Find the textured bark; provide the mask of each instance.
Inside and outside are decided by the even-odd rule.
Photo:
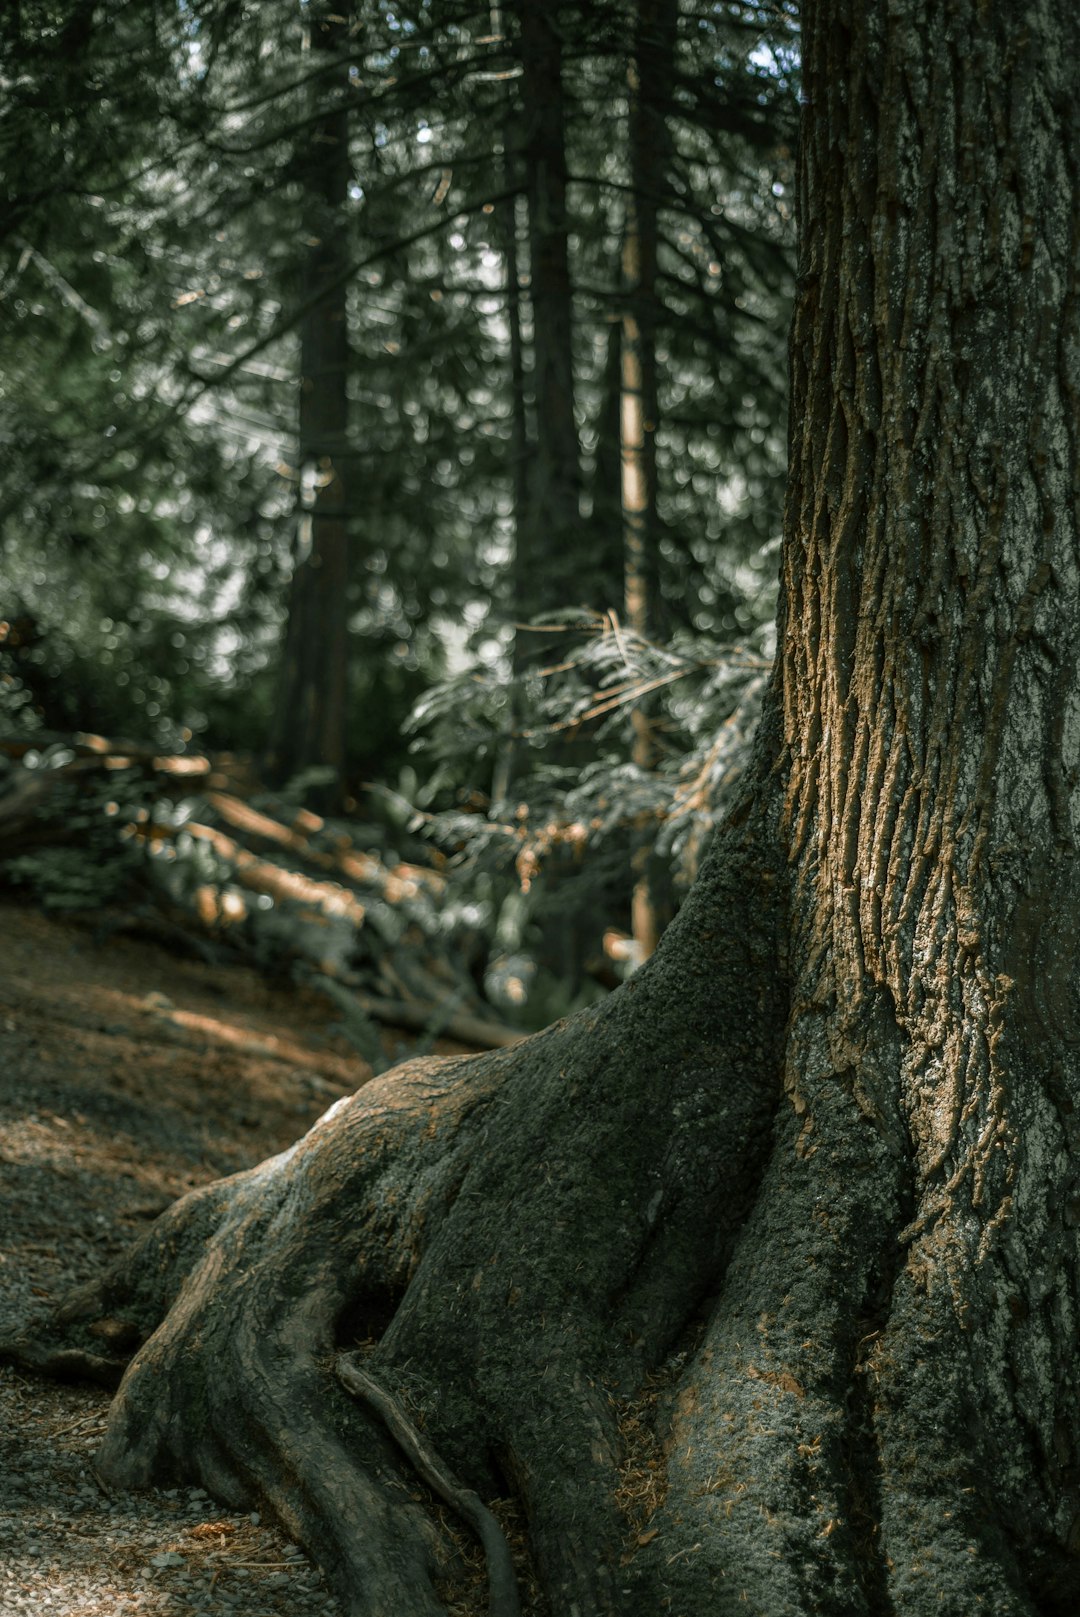
[[[119,1484],[191,1476],[228,1502],[260,1498],[320,1557],[350,1614],[439,1613],[438,1542],[426,1513],[401,1490],[403,1460],[381,1424],[348,1401],[333,1371],[338,1349],[366,1340],[365,1370],[392,1395],[407,1392],[444,1467],[485,1498],[513,1483],[523,1500],[537,1570],[555,1616],[970,1617],[1073,1613],[1080,1603],[1080,1402],[1075,1365],[1080,1212],[1076,834],[1080,817],[1080,566],[1077,559],[1077,95],[1080,22],[1063,0],[1012,6],[913,0],[883,8],[820,2],[806,8],[801,274],[793,346],[792,460],[778,661],[746,790],[655,958],[600,1010],[482,1059],[411,1063],[338,1105],[287,1155],[180,1201],[111,1275],[73,1300],[24,1358],[102,1349],[85,1324],[109,1317],[115,1342],[145,1336],[115,1400],[100,1467]],[[621,1514],[618,1466],[635,1461],[632,1424],[616,1417],[644,1388],[653,1402],[661,1483],[649,1519]]]
[[[880,7],[815,4],[805,9],[800,287],[793,336],[792,453],[776,695],[783,712],[783,825],[793,883],[790,914],[791,1006],[775,1152],[681,1399],[665,1513],[689,1546],[685,1564],[655,1563],[675,1609],[691,1610],[704,1581],[727,1593],[713,1609],[786,1612],[1027,1613],[1076,1609],[1080,1419],[1073,1355],[1077,1304],[1077,820],[1077,359],[1076,14],[1072,7],[926,3]]]

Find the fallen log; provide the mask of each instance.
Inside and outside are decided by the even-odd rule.
[[[324,829],[323,820],[307,811],[294,814],[289,825],[233,795],[211,790],[206,795],[207,802],[221,819],[248,842],[252,841],[270,844],[324,871],[336,873],[351,882],[375,888],[392,904],[417,895],[423,887],[436,896],[443,891],[446,882],[436,871],[400,861],[388,869],[375,855],[356,848],[347,836],[335,837],[333,847],[316,846],[311,837]]]
[[[0,759],[11,758],[0,784],[0,861],[33,849],[82,845],[100,864],[101,848],[141,849],[147,858],[124,868],[169,926],[170,944],[205,957],[211,945],[244,951],[262,965],[285,962],[350,999],[351,1011],[374,1022],[485,1049],[506,1048],[526,1036],[488,1015],[459,958],[448,958],[436,915],[446,880],[436,871],[389,856],[386,862],[353,843],[350,827],[328,824],[312,812],[270,802],[271,813],[244,800],[246,764],[231,755],[167,754],[145,745],[79,733],[0,738]],[[379,1061],[377,1031],[370,1028],[371,1060]],[[200,846],[214,855],[210,863],[193,855]],[[188,799],[176,813],[169,805]]]
[[[188,822],[180,829],[192,837],[206,842],[222,860],[231,867],[234,880],[248,890],[270,896],[279,902],[290,899],[317,909],[326,914],[344,917],[357,927],[362,926],[365,916],[365,907],[349,890],[337,883],[315,880],[297,871],[290,870],[258,857],[216,828],[197,822]]]

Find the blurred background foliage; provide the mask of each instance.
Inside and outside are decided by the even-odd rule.
[[[109,0],[18,0],[0,18],[0,724],[26,769],[24,740],[91,732],[172,751],[240,754],[290,804],[361,822],[440,868],[490,999],[535,1021],[614,981],[640,959],[631,918],[632,869],[649,868],[657,913],[673,913],[739,769],[769,661],[785,462],[786,329],[790,295],[798,41],[793,3],[598,0],[589,7],[420,0]],[[628,606],[628,353],[643,367],[643,610]],[[338,533],[345,539],[338,586],[301,585]]]

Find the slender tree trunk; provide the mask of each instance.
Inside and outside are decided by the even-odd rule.
[[[621,434],[622,386],[622,315],[613,315],[607,332],[605,360],[601,386],[601,398],[596,422],[597,444],[590,487],[591,511],[590,553],[597,557],[598,591],[590,600],[598,610],[614,606],[625,593],[625,553],[622,508],[622,457]]]
[[[509,195],[497,208],[505,270],[511,397],[511,431],[510,435],[513,551],[507,577],[509,615],[512,625],[510,702],[508,716],[508,735],[497,756],[492,785],[493,812],[498,812],[509,796],[514,774],[516,744],[514,738],[521,721],[518,681],[523,659],[521,636],[516,627],[527,594],[526,565],[533,444],[529,426],[525,348],[522,326],[521,278],[517,195]],[[502,191],[511,192],[516,160],[513,155],[517,142],[509,109],[503,124]],[[491,34],[502,37],[504,27],[499,6],[491,7]]]
[[[572,604],[575,554],[580,542],[580,472],[572,350],[573,301],[568,248],[567,186],[559,8],[518,1],[517,12],[523,73],[522,84],[526,181],[529,211],[529,281],[532,322],[532,370],[536,439],[529,493],[529,519],[519,532],[519,574],[524,592],[517,609],[527,617]]]
[[[584,535],[580,512],[581,480],[573,359],[573,292],[570,273],[565,118],[562,66],[562,24],[567,12],[560,4],[543,5],[517,0],[518,42],[522,64],[522,108],[528,225],[533,407],[536,446],[530,464],[527,521],[519,528],[516,570],[518,622],[581,604],[578,566]],[[573,872],[573,854],[557,846],[546,859],[544,878],[549,897],[539,950],[542,962],[555,965],[575,990],[581,979],[585,946],[580,918],[571,907],[550,898]],[[561,660],[559,633],[529,629],[519,640],[517,665],[537,667]],[[567,737],[550,740],[545,757],[565,764],[572,755]]]
[[[501,207],[506,272],[511,394],[512,519],[513,549],[507,577],[512,640],[510,650],[511,675],[507,724],[509,733],[498,751],[492,786],[493,812],[500,812],[499,806],[507,802],[514,777],[516,745],[515,737],[523,719],[518,684],[524,658],[521,632],[517,625],[523,599],[527,596],[528,586],[524,571],[527,557],[526,535],[529,522],[531,444],[529,432],[521,312],[520,275],[517,237],[516,199],[512,198]]]
[[[504,207],[505,252],[512,403],[511,453],[513,461],[512,482],[514,538],[513,576],[515,605],[525,593],[521,536],[529,521],[531,438],[528,419],[527,388],[522,327],[516,198]],[[515,665],[517,661],[517,645],[515,639]]]
[[[621,404],[621,483],[624,539],[625,616],[628,627],[643,640],[650,638],[659,602],[659,549],[655,444],[659,413],[656,348],[657,306],[658,200],[663,180],[666,139],[665,107],[669,98],[677,16],[676,0],[637,0],[634,52],[628,71],[629,141],[632,186],[627,205],[622,260],[625,309],[622,324]],[[663,900],[658,888],[662,877],[652,857],[652,840],[646,825],[634,837],[631,930],[641,960],[655,952],[663,924]],[[646,701],[632,709],[633,763],[646,774],[656,766],[656,747]]]
[[[349,179],[348,112],[341,103],[312,124],[303,168],[306,197],[306,256],[300,297],[310,308],[300,327],[299,454],[302,498],[289,598],[279,707],[269,767],[270,776],[280,782],[311,768],[330,772],[330,778],[312,795],[325,810],[340,808],[345,764],[348,663],[348,538],[345,505],[344,459],[348,432],[348,379],[347,288],[340,277],[345,253],[345,213]],[[309,46],[312,53],[334,62],[348,41],[347,16],[324,0],[308,6]],[[314,94],[324,99],[341,92],[337,78],[316,78]]]
[[[622,498],[624,521],[626,620],[643,636],[653,631],[660,608],[656,459],[656,436],[659,420],[656,338],[658,318],[658,202],[663,190],[668,144],[666,110],[670,99],[677,17],[676,0],[637,0],[633,56],[628,71],[628,136],[631,176],[624,233],[622,272],[625,306],[622,328]]]
[[[5,1353],[23,1364],[116,1377],[122,1340],[143,1339],[114,1402],[99,1469],[120,1485],[192,1477],[231,1504],[260,1499],[319,1556],[351,1617],[439,1617],[459,1598],[430,1516],[397,1483],[413,1474],[378,1400],[354,1407],[333,1371],[335,1352],[362,1339],[378,1390],[408,1391],[429,1442],[470,1485],[490,1497],[514,1486],[528,1522],[533,1567],[555,1617],[846,1617],[1065,1617],[1080,1607],[1080,1395],[1075,1364],[1080,1294],[1080,978],[1074,922],[1080,900],[1080,588],[1078,482],[1080,15],[1062,0],[996,7],[977,0],[904,0],[888,9],[819,0],[805,7],[800,289],[793,336],[793,432],[778,660],[745,790],[653,961],[601,1007],[517,1046],[479,1059],[412,1062],[337,1105],[289,1154],[180,1200],[115,1268]]]

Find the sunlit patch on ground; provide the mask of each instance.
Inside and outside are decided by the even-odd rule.
[[[330,1031],[323,1003],[267,984],[252,971],[177,960],[156,947],[93,933],[15,906],[0,906],[0,927],[10,946],[0,990],[0,1332],[13,1329],[99,1270],[170,1201],[194,1185],[254,1163],[292,1143],[333,1099],[365,1081],[370,1069]],[[338,1610],[300,1551],[250,1515],[229,1516],[197,1489],[108,1496],[93,1478],[92,1459],[107,1417],[107,1397],[100,1391],[54,1385],[0,1368],[0,1617],[61,1613],[79,1617],[196,1617],[203,1612],[253,1617],[320,1617]]]

